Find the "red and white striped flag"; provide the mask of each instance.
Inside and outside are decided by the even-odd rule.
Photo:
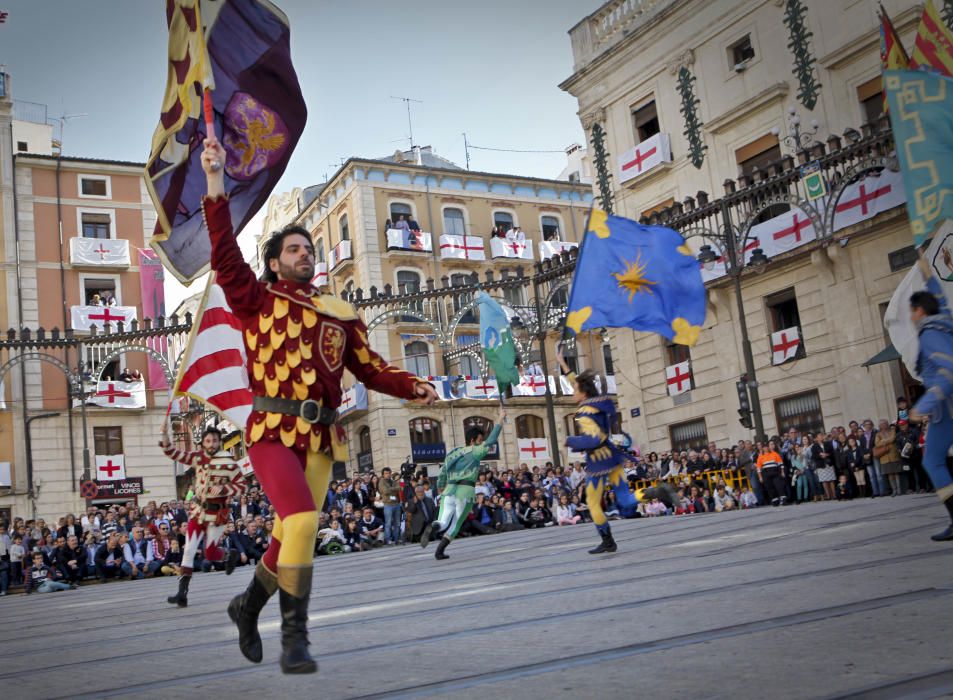
[[[188,346],[184,353],[173,395],[186,395],[207,404],[241,429],[245,427],[252,405],[252,397],[246,367],[246,357],[241,323],[229,307],[222,288],[216,284],[213,275],[209,281],[200,311],[194,322]]]

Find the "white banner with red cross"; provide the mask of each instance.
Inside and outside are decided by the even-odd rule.
[[[328,277],[328,267],[326,262],[317,262],[315,265],[315,274],[311,282],[312,285],[318,288],[328,286],[329,282]]]
[[[752,227],[749,235],[759,240],[761,248],[769,258],[781,253],[786,252],[816,239],[816,233],[810,218],[800,209],[795,208],[767,221]]]
[[[71,311],[71,324],[74,331],[89,331],[92,326],[96,326],[100,331],[107,324],[111,325],[112,329],[116,329],[116,324],[121,322],[127,325],[137,318],[136,308],[127,306],[72,306]]]
[[[517,441],[520,461],[542,461],[551,459],[548,440],[545,438],[518,438]]]
[[[70,263],[74,265],[109,267],[126,267],[130,266],[129,241],[125,239],[108,239],[75,237],[70,239]]]
[[[669,366],[665,368],[666,383],[669,396],[676,396],[691,390],[692,386],[692,375],[690,367],[690,361],[686,361]]]
[[[489,378],[485,379],[466,380],[466,397],[472,399],[490,399],[499,397],[499,391],[497,383],[495,379]]]
[[[780,365],[795,357],[800,346],[799,327],[793,327],[772,333],[771,337],[772,357],[772,365]]]
[[[546,376],[535,374],[530,374],[521,377],[520,383],[513,386],[513,392],[514,396],[543,396],[546,392]]]
[[[494,258],[511,258],[533,260],[532,240],[521,240],[493,237],[490,241],[491,256]]]
[[[95,479],[98,481],[108,481],[121,480],[126,478],[124,459],[124,455],[97,455],[95,456],[96,470],[96,475]]]
[[[873,217],[877,214],[898,206],[906,202],[906,194],[901,173],[885,169],[879,175],[867,177],[845,188],[836,205],[833,222],[835,231],[839,230]]]
[[[482,238],[472,236],[444,234],[440,236],[440,254],[442,259],[458,259],[482,261],[486,260],[485,246]]]
[[[143,381],[133,382],[111,381],[98,381],[96,391],[87,400],[88,404],[109,408],[146,408],[146,401],[145,383]]]
[[[625,182],[646,172],[656,167],[662,163],[672,161],[671,149],[669,135],[665,133],[658,133],[646,139],[636,146],[624,152],[618,157],[619,181]]]

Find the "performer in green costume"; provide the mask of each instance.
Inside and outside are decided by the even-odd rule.
[[[468,446],[454,448],[446,457],[442,466],[437,485],[440,490],[439,514],[436,522],[426,527],[421,536],[421,546],[426,547],[432,538],[441,537],[435,555],[436,559],[441,560],[450,558],[445,553],[446,548],[457,534],[465,521],[475,501],[475,486],[480,470],[481,462],[498,439],[506,416],[505,410],[501,407],[498,422],[487,437],[480,428],[468,428],[465,438]]]

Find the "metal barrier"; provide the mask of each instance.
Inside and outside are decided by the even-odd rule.
[[[743,490],[751,487],[745,471],[725,470],[714,470],[712,471],[681,475],[674,477],[669,477],[661,480],[676,488],[680,487],[683,479],[688,478],[693,482],[700,481],[708,487],[710,491],[714,492],[718,478],[722,477],[730,488],[737,494]],[[659,479],[639,480],[635,482],[635,490],[658,485]]]

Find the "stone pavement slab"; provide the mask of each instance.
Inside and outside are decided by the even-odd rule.
[[[141,694],[228,693],[230,697],[261,697],[270,693],[329,699],[447,697],[459,698],[718,697],[742,698],[937,697],[953,693],[953,546],[931,542],[927,536],[943,526],[943,513],[933,496],[908,497],[761,509],[745,512],[616,522],[613,526],[620,552],[596,558],[585,553],[596,539],[591,526],[565,527],[458,540],[448,550],[450,561],[435,562],[432,551],[413,546],[316,559],[310,623],[312,648],[322,666],[318,676],[283,676],[277,666],[280,639],[277,603],[268,605],[261,619],[266,661],[259,665],[248,664],[237,652],[236,633],[223,612],[228,598],[244,588],[252,570],[195,576],[187,610],[164,603],[176,586],[170,578],[83,587],[77,591],[0,599],[0,684],[22,698],[95,698]]]

